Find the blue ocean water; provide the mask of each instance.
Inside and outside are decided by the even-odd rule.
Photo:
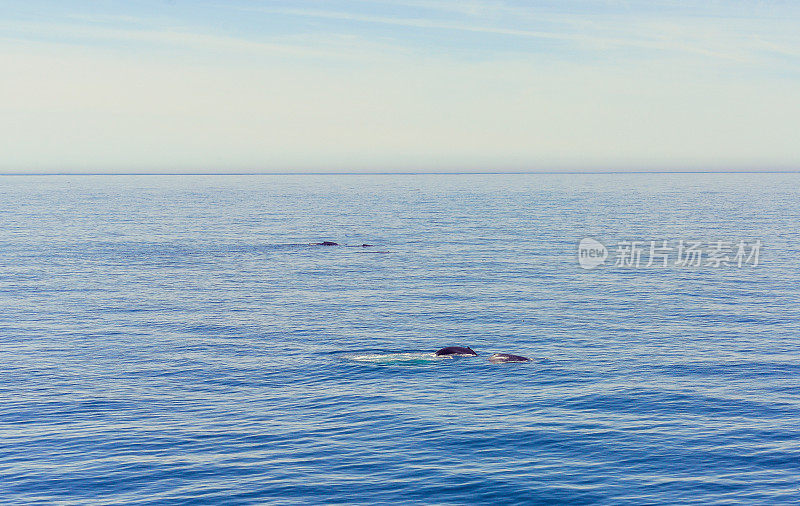
[[[0,177],[0,503],[82,504],[561,503],[641,504],[710,503],[797,503],[800,496],[800,174],[575,174],[567,175],[91,176]],[[610,264],[586,271],[577,264],[577,244],[589,236],[610,247],[623,240],[762,241],[758,266],[629,268]],[[435,360],[430,353],[445,345],[471,345],[481,356]],[[485,359],[496,351],[529,356],[530,363],[492,364]],[[323,240],[374,247],[308,246]]]

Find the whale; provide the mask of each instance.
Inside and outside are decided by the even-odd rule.
[[[438,350],[435,353],[436,356],[477,356],[477,353],[469,347],[454,346],[450,346]]]
[[[529,358],[517,355],[502,353],[496,353],[489,357],[489,362],[494,363],[499,363],[522,362],[528,362],[532,361]]]
[[[340,246],[340,244],[332,241],[322,241],[324,242],[310,243],[308,245],[315,246]],[[373,245],[371,244],[364,243],[359,245],[349,245],[346,247],[353,247],[364,248],[373,247]]]

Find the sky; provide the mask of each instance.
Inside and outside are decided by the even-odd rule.
[[[785,1],[461,0],[351,0],[347,1],[191,0],[92,1],[0,0],[0,172],[385,172],[737,170],[800,170],[800,1]]]

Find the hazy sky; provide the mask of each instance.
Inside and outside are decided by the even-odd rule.
[[[328,1],[206,0],[142,1],[0,0],[0,171],[145,171],[386,171],[519,170],[800,169],[800,1],[643,1],[555,0],[551,1],[447,0]]]

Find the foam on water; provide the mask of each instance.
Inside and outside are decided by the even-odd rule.
[[[402,352],[398,353],[363,353],[347,354],[342,356],[343,359],[355,362],[379,365],[423,365],[433,363],[442,360],[448,360],[453,358],[448,356],[436,356],[435,353],[425,352]]]

